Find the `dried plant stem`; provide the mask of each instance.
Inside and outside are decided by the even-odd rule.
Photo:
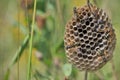
[[[116,75],[115,67],[113,59],[111,61],[112,71],[114,79],[114,80],[118,80],[117,73]]]
[[[104,80],[104,76],[98,71],[96,73],[95,71],[95,75],[100,79],[98,80]]]
[[[87,0],[87,4],[89,8],[91,13],[94,15],[94,13],[93,13],[91,8],[90,5],[91,5],[90,0]]]
[[[36,0],[34,0],[34,7],[32,20],[32,24],[30,33],[30,37],[29,46],[30,46],[29,49],[29,53],[28,66],[27,76],[27,80],[31,80],[31,65],[32,53],[32,48],[33,36],[34,26],[35,20],[36,8]]]
[[[85,73],[84,80],[87,80],[88,76],[88,72],[86,70]]]

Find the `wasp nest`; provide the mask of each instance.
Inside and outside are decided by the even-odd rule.
[[[91,6],[86,5],[81,8],[74,8],[74,15],[67,24],[65,28],[65,34],[64,41],[66,53],[67,57],[69,61],[70,62],[75,65],[78,69],[82,70],[93,71],[100,69],[104,65],[111,59],[113,55],[113,51],[115,47],[116,39],[115,35],[114,30],[110,21],[107,15],[103,10],[96,7],[97,6],[89,5]]]

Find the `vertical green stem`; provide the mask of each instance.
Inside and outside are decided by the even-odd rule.
[[[35,20],[36,8],[36,0],[34,0],[34,7],[33,11],[32,24],[30,33],[30,37],[29,46],[30,46],[29,49],[29,53],[28,66],[27,76],[27,80],[31,80],[31,65],[32,53],[32,46],[33,36],[34,26]]]

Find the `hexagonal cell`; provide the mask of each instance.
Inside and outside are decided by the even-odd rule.
[[[97,53],[94,51],[92,51],[91,54],[94,59],[97,57]]]
[[[82,15],[86,16],[86,12],[84,11],[83,13],[82,11]]]
[[[86,54],[87,52],[87,55],[89,55],[91,54],[91,50],[87,50]]]
[[[70,34],[74,34],[74,31],[72,30],[70,30]]]
[[[70,43],[70,39],[68,38],[67,40],[66,38],[66,42]]]
[[[74,50],[73,55],[77,55],[77,52],[75,51]]]
[[[93,57],[91,56],[89,56],[87,57],[89,61],[93,59]]]
[[[71,40],[74,40],[74,36],[72,35],[70,36]]]
[[[85,54],[86,53],[86,49],[82,49],[82,47],[80,51],[81,51],[81,54]]]
[[[67,38],[70,37],[70,34],[67,33],[66,36]]]
[[[92,41],[93,39],[93,37],[91,36],[89,36],[89,40]]]
[[[86,40],[85,43],[88,44],[89,42],[89,40]]]
[[[88,36],[85,35],[84,38],[85,40],[88,39]]]
[[[104,46],[102,43],[100,44],[99,45],[100,48]]]
[[[78,32],[74,32],[74,35],[77,36],[78,36]]]
[[[86,9],[83,7],[79,10],[84,11]]]
[[[84,62],[85,63],[88,65],[89,64],[89,60],[87,59],[85,59]],[[88,56],[87,55],[87,57],[88,57]]]
[[[99,33],[97,36],[97,38],[100,38],[102,34]]]
[[[89,27],[88,25],[86,30],[90,32],[91,32],[90,29],[91,31],[90,25]]]
[[[92,32],[90,30],[89,32],[87,28],[88,33],[87,34],[88,36],[92,36]],[[89,26],[88,28],[90,28]]]
[[[85,23],[86,26],[87,24],[87,27],[90,23],[91,22],[87,20]]]
[[[72,25],[75,26],[76,24],[76,22],[73,22]]]
[[[83,34],[87,34],[87,30],[83,30]]]
[[[78,37],[75,37],[75,42],[80,42],[80,41]]]
[[[93,32],[92,36],[95,38],[97,35],[97,33],[95,32]]]
[[[82,63],[81,66],[83,69],[85,67],[85,63]]]
[[[83,15],[80,15],[79,19],[80,17],[80,20],[84,18]]]
[[[85,48],[86,46],[87,45],[83,44],[82,43],[81,48]]]
[[[78,56],[79,58],[83,56],[81,53],[78,53]]]
[[[82,39],[83,36],[82,32],[81,34],[80,32],[79,37],[81,37]]]
[[[90,43],[91,46],[95,44],[92,40]]]
[[[77,30],[77,26],[75,26],[73,28],[75,32]]]
[[[79,59],[76,55],[74,58],[75,62],[79,62]]]
[[[82,61],[84,61],[82,57],[78,57],[79,59],[80,64],[85,63]]]
[[[78,29],[78,31],[80,34],[83,30],[82,29]]]
[[[71,24],[70,29],[73,29],[73,26]]]
[[[95,38],[92,40],[96,42],[96,41],[99,39]]]
[[[82,25],[79,23],[76,25],[78,29],[80,29]]]
[[[90,26],[93,27],[94,27],[94,23],[90,23]]]
[[[87,7],[85,11],[88,13],[89,11],[89,9]]]
[[[82,37],[80,41],[82,44],[84,41],[84,39]]]
[[[81,63],[79,61],[75,61],[75,64],[78,65]]]
[[[91,46],[91,50],[94,50],[96,48],[93,46]]]
[[[89,21],[92,22],[93,21],[93,17],[89,17]]]
[[[86,20],[82,19],[80,20],[81,24],[84,24],[86,22],[84,21]]]
[[[82,27],[81,25],[82,29],[86,29],[86,25],[82,25]]]

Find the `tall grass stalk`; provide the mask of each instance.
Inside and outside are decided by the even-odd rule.
[[[35,21],[36,7],[36,0],[34,0],[34,6],[32,19],[32,23],[31,28],[30,35],[29,48],[29,54],[28,65],[27,76],[27,80],[31,80],[31,66],[32,52],[32,47],[33,37],[34,25]]]
[[[19,13],[20,13],[19,1],[17,1],[17,9],[19,10],[17,11],[17,19],[18,19],[18,24],[17,25],[18,25],[18,46],[19,46],[19,40],[20,40],[20,16]],[[19,80],[19,61],[18,61],[18,63],[17,63],[17,78],[18,78],[18,80]],[[17,58],[19,60],[20,56],[19,54]],[[19,48],[19,47],[18,47]]]

